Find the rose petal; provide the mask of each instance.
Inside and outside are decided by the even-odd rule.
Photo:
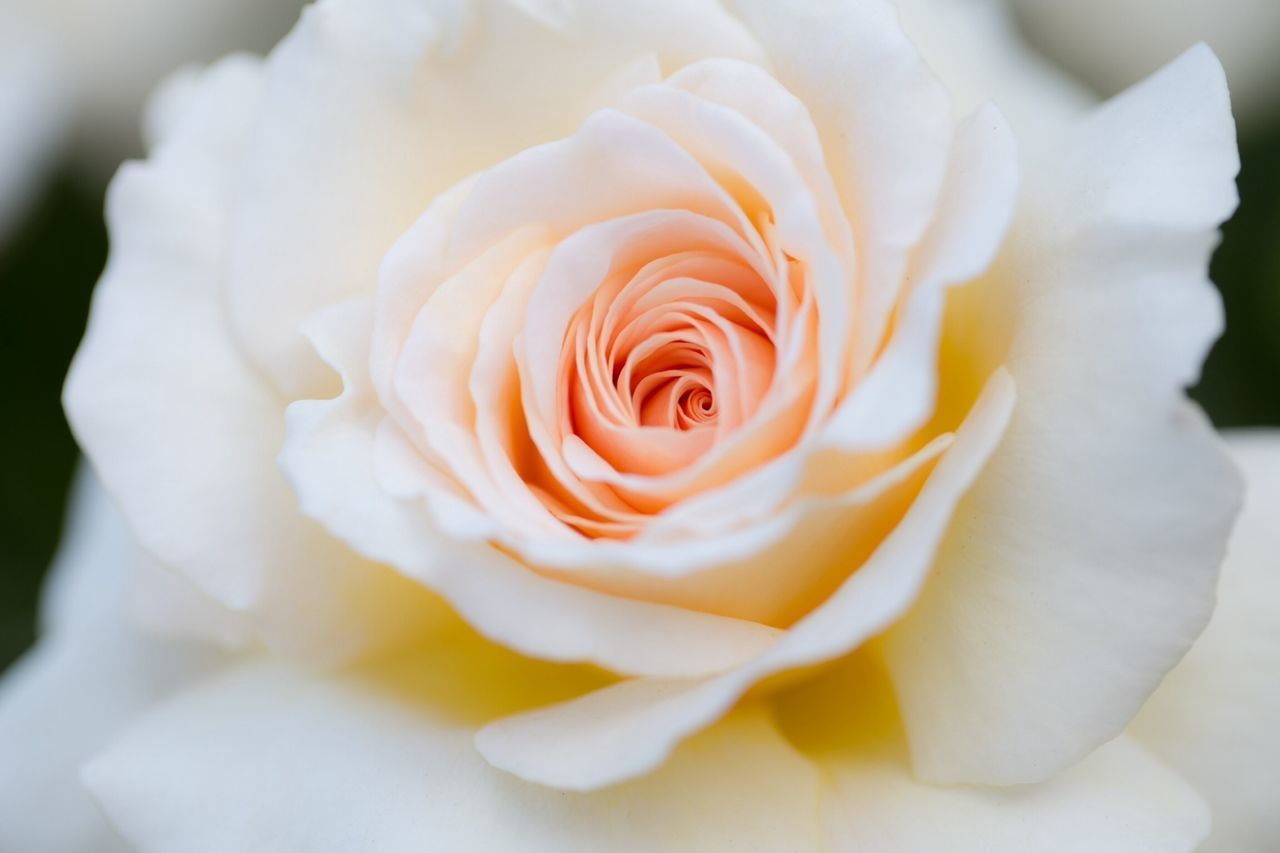
[[[282,651],[336,660],[397,640],[417,629],[413,589],[386,570],[367,565],[296,512],[296,499],[273,465],[282,432],[283,403],[234,349],[224,322],[222,278],[231,177],[256,114],[262,82],[257,61],[237,57],[216,66],[190,92],[185,117],[145,164],[127,164],[112,187],[107,212],[115,243],[108,269],[95,294],[89,329],[69,375],[64,401],[74,430],[110,492],[116,497],[144,547],[227,608],[254,612],[255,630],[262,641]]]
[[[90,766],[85,776],[109,816],[141,851],[177,852],[293,849],[319,853],[352,851],[545,851],[549,853],[676,850],[809,851],[821,846],[814,817],[819,781],[815,769],[788,747],[762,711],[745,712],[682,748],[668,767],[650,779],[590,795],[568,795],[523,783],[487,766],[471,743],[476,712],[511,700],[508,695],[556,680],[546,667],[531,675],[529,662],[470,649],[463,643],[346,677],[317,678],[274,664],[248,665],[183,696],[145,718]],[[464,682],[468,674],[488,680],[483,698]]]
[[[1116,739],[1053,779],[1033,786],[990,788],[927,785],[913,775],[891,688],[871,655],[856,655],[812,679],[775,696],[772,701],[780,727],[798,748],[821,768],[828,781],[820,814],[836,853],[868,851],[879,853],[1076,853],[1190,853],[1208,833],[1210,816],[1203,799],[1182,779],[1165,767],[1129,738]]]
[[[905,295],[894,330],[873,367],[842,403],[827,425],[823,440],[845,451],[870,451],[891,447],[920,428],[934,413],[938,397],[938,356],[947,288],[973,280],[986,271],[1001,248],[1014,213],[1019,179],[1016,142],[1005,120],[994,107],[984,106],[957,126],[947,175],[933,224],[913,257],[909,276],[914,285]]]
[[[1186,786],[1127,741],[1116,742],[1051,784],[1011,791],[931,788],[912,779],[899,735],[866,732],[857,749],[802,754],[781,737],[766,709],[749,705],[679,748],[668,765],[649,778],[583,795],[524,784],[483,764],[469,742],[476,719],[535,691],[557,690],[553,671],[528,672],[528,664],[463,640],[421,657],[413,655],[336,678],[319,678],[270,663],[248,664],[181,696],[146,716],[90,765],[85,776],[107,813],[143,853],[270,849],[416,851],[425,843],[440,851],[726,850],[745,851],[875,850],[890,853],[1069,851],[1188,853],[1208,825],[1203,805]],[[465,681],[479,671],[490,676],[479,696]],[[266,762],[277,771],[266,777],[254,771]]]
[[[1061,153],[1027,170],[1042,179],[1027,191],[1007,274],[1020,315],[1008,365],[1020,387],[1019,404],[1007,437],[962,507],[929,584],[910,616],[887,634],[885,646],[918,772],[932,781],[1001,784],[1037,781],[1057,773],[1118,733],[1202,629],[1211,611],[1216,573],[1238,501],[1238,481],[1204,418],[1183,398],[1210,343],[1221,329],[1220,301],[1204,275],[1218,225],[1235,206],[1237,158],[1225,82],[1212,53],[1200,47],[1142,85],[1102,108],[1062,143]]]
[[[123,519],[86,470],[76,480],[68,530],[45,589],[45,633],[38,645],[7,672],[0,684],[0,819],[0,849],[18,851],[113,851],[126,849],[80,784],[79,766],[101,748],[133,715],[209,669],[217,656],[186,646],[169,646],[143,636],[126,622],[124,587],[136,550]]]
[[[1273,846],[1280,833],[1280,679],[1280,529],[1275,523],[1280,506],[1280,436],[1270,431],[1229,435],[1234,457],[1244,471],[1247,484],[1245,509],[1233,533],[1218,590],[1218,605],[1207,630],[1159,688],[1131,726],[1132,733],[1183,774],[1209,799],[1213,813],[1213,832],[1200,853],[1261,853]]]

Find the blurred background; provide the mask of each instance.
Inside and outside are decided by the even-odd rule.
[[[85,325],[91,291],[106,259],[107,241],[102,215],[105,186],[118,163],[142,151],[143,107],[147,93],[172,70],[238,50],[263,51],[280,38],[299,14],[299,0],[0,0],[0,355],[5,393],[0,435],[0,672],[36,637],[40,583],[60,537],[64,506],[78,455],[59,403],[63,377]],[[1194,395],[1221,428],[1280,424],[1280,0],[1006,0],[1027,40],[1045,56],[1105,96],[1147,76],[1196,41],[1209,41],[1229,71],[1243,157],[1241,205],[1213,262],[1213,277],[1223,292],[1229,330],[1213,351]],[[950,0],[963,4],[1002,0]]]

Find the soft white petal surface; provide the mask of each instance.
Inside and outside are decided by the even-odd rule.
[[[1232,451],[1246,478],[1245,508],[1232,537],[1218,590],[1218,605],[1208,629],[1147,704],[1131,728],[1135,735],[1190,780],[1209,801],[1213,812],[1213,833],[1200,853],[1267,853],[1280,837],[1280,524],[1280,433],[1262,432],[1229,435]]]
[[[127,622],[123,588],[132,564],[140,555],[118,513],[90,475],[83,471],[76,485],[68,530],[45,591],[42,640],[0,681],[0,850],[69,853],[107,853],[126,849],[80,783],[80,767],[110,740],[132,717],[184,683],[207,671],[215,659],[210,654],[181,646],[167,646],[143,636]]]
[[[255,610],[260,638],[279,649],[337,659],[414,630],[416,592],[388,571],[367,565],[298,514],[295,498],[273,463],[283,432],[283,404],[235,349],[226,324],[222,280],[233,169],[254,119],[261,92],[260,68],[254,60],[235,57],[211,69],[198,85],[188,87],[184,119],[161,122],[173,130],[147,163],[126,165],[112,187],[107,206],[114,242],[108,269],[96,292],[88,331],[69,378],[64,400],[75,432],[146,548],[228,609]]]
[[[303,850],[313,853],[456,851],[555,853],[610,851],[811,851],[819,848],[816,811],[819,779],[816,769],[791,749],[759,710],[742,714],[684,747],[660,773],[639,782],[588,795],[562,793],[521,782],[485,764],[472,745],[476,691],[530,688],[540,679],[555,682],[555,674],[544,669],[531,676],[525,662],[490,653],[475,659],[462,647],[445,647],[353,676],[320,678],[268,663],[244,667],[183,696],[142,720],[88,769],[87,779],[109,815],[142,853],[222,853],[226,851]],[[473,683],[477,671],[493,681],[489,687]],[[472,684],[459,688],[454,682],[470,673]]]
[[[1118,734],[1207,622],[1218,565],[1238,501],[1238,480],[1203,416],[1182,396],[1221,325],[1221,305],[1205,274],[1218,224],[1234,210],[1238,163],[1224,77],[1210,51],[1194,50],[1157,76],[1103,107],[1063,141],[1059,153],[1027,171],[1038,179],[1027,191],[1008,255],[992,279],[970,287],[1007,288],[1017,310],[1016,331],[1007,365],[1019,386],[1019,404],[1005,440],[962,505],[922,598],[906,619],[888,633],[884,647],[900,700],[918,773],[933,781],[1005,784],[1046,779]]]
[[[1052,783],[1013,790],[934,788],[913,779],[901,737],[877,720],[885,692],[878,684],[865,689],[851,740],[816,747],[783,738],[767,708],[750,704],[680,747],[666,766],[647,778],[585,795],[531,786],[487,766],[475,753],[470,738],[477,719],[505,703],[526,700],[561,677],[545,667],[531,673],[525,663],[458,634],[454,643],[336,677],[314,677],[275,663],[248,664],[201,685],[142,718],[89,767],[85,778],[113,820],[142,853],[219,853],[226,850],[387,851],[654,851],[875,851],[879,853],[1025,853],[1030,849],[1047,853],[1189,853],[1208,829],[1205,806],[1185,784],[1126,740],[1110,745]],[[785,700],[777,710],[785,730],[814,730],[813,715],[839,715],[841,707],[820,693],[807,696],[795,722]],[[477,673],[490,682],[477,689]]]
[[[995,788],[929,785],[914,776],[890,685],[872,657],[857,654],[804,683],[775,695],[772,700],[780,727],[799,748],[821,766],[827,778],[821,815],[836,853],[1080,853],[1188,853],[1209,833],[1209,810],[1195,790],[1129,738],[1116,739],[1057,777],[1036,785]]]
[[[1210,820],[1208,810],[1192,787],[1127,738],[1106,745],[1065,772],[1038,785],[1003,788],[933,787],[913,776],[904,746],[872,757],[860,753],[824,763],[834,782],[823,810],[834,853],[1029,853],[1193,853],[1206,833]]]

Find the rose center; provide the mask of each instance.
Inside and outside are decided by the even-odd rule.
[[[707,251],[683,251],[664,255],[604,283],[594,297],[581,307],[567,331],[564,346],[562,387],[570,431],[598,456],[622,473],[660,476],[690,464],[751,417],[772,381],[775,356],[775,299],[755,270],[737,258]]]

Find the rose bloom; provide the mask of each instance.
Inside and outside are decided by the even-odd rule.
[[[151,158],[122,169],[107,204],[114,250],[65,394],[70,418],[109,500],[86,474],[80,516],[49,597],[50,637],[10,683],[1,729],[7,760],[1,840],[20,849],[103,849],[109,831],[141,851],[563,850],[1190,851],[1209,835],[1211,802],[1234,838],[1265,838],[1271,795],[1231,798],[1236,782],[1274,792],[1276,761],[1245,765],[1277,742],[1260,712],[1229,732],[1191,670],[1131,736],[1124,730],[1206,625],[1241,490],[1237,469],[1185,391],[1222,322],[1205,265],[1236,199],[1234,132],[1222,69],[1203,46],[1115,100],[1099,106],[1026,55],[993,5],[752,0],[321,0],[266,61],[238,56],[172,83],[155,99]],[[1256,653],[1244,663],[1230,625],[1198,669],[1239,684],[1244,708],[1275,700],[1257,688],[1280,643],[1243,628]],[[1276,535],[1258,523],[1237,558],[1249,570]],[[1223,742],[1249,736],[1254,754]]]

